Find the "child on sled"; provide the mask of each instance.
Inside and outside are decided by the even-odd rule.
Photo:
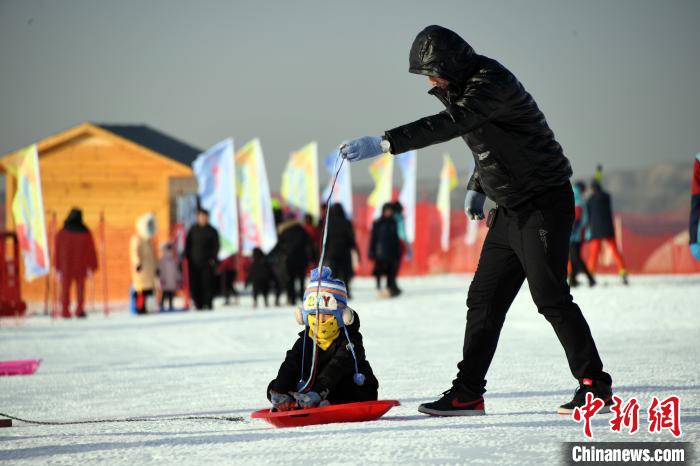
[[[343,281],[332,278],[330,268],[323,267],[319,276],[319,269],[313,269],[310,282],[305,291],[302,306],[296,310],[297,322],[305,327],[293,347],[288,351],[275,379],[268,385],[267,396],[275,410],[284,411],[299,408],[307,408],[335,404],[377,400],[378,392],[378,382],[366,357],[359,330],[360,320],[356,312],[347,306],[347,290]]]

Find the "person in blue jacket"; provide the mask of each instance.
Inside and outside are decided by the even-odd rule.
[[[573,184],[575,213],[574,222],[570,239],[570,258],[571,268],[569,276],[569,282],[570,286],[575,287],[579,285],[577,275],[582,272],[587,276],[590,287],[596,285],[595,279],[588,269],[581,256],[581,250],[584,238],[586,226],[588,223],[588,211],[584,197],[585,191],[585,183],[578,181]]]
[[[696,155],[694,163],[693,178],[691,190],[692,195],[691,198],[690,223],[689,227],[690,239],[690,245],[691,253],[695,259],[700,260],[700,153]]]

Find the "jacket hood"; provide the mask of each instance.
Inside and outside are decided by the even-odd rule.
[[[475,70],[478,56],[470,45],[455,32],[440,26],[434,25],[427,27],[417,35],[410,50],[409,61],[409,72],[446,79],[453,85],[457,85],[467,80]]]
[[[151,212],[140,217],[136,220],[135,227],[138,236],[144,239],[149,239],[153,237],[156,232],[156,228],[155,217]]]
[[[87,232],[88,230],[83,221],[82,214],[82,210],[75,208],[73,208],[68,215],[64,222],[64,229],[68,231],[77,232]]]

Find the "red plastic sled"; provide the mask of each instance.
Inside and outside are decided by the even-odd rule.
[[[35,373],[41,363],[41,359],[32,359],[28,360],[4,361],[0,361],[0,376],[29,375]]]
[[[269,409],[262,409],[252,413],[251,417],[255,419],[262,419],[276,427],[294,427],[310,425],[343,422],[359,422],[377,420],[393,407],[401,405],[398,400],[378,400],[373,401],[349,403],[289,411],[283,411],[273,412]]]

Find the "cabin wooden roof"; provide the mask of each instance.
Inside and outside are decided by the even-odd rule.
[[[119,140],[138,146],[144,151],[153,155],[162,157],[179,166],[183,165],[190,169],[192,163],[202,151],[195,147],[147,125],[123,125],[86,122],[49,136],[37,142],[40,156],[50,150],[60,145],[69,143],[77,138],[87,135],[100,135],[109,137],[114,140]],[[0,158],[10,157],[18,151],[14,151]]]
[[[97,123],[93,123],[101,128],[140,145],[148,148],[153,151],[186,165],[190,166],[197,156],[203,152],[203,151],[147,125],[118,125]]]

